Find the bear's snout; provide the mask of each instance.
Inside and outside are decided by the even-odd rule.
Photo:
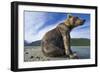
[[[82,26],[86,20],[84,19],[81,23]]]
[[[87,21],[85,20],[84,18],[83,22]]]

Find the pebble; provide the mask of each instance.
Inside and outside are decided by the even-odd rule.
[[[25,54],[29,54],[27,51]]]
[[[31,59],[35,57],[33,56],[30,57]]]

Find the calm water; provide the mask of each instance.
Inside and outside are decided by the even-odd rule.
[[[88,46],[72,46],[71,48],[73,52],[76,52],[79,58],[82,59],[90,59],[90,47]]]

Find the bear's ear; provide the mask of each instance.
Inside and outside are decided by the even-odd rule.
[[[70,14],[68,14],[68,18],[71,18],[73,16]]]

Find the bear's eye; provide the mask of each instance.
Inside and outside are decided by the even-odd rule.
[[[75,18],[78,19],[78,17]]]
[[[73,21],[74,23],[77,19],[75,16],[73,19]]]

